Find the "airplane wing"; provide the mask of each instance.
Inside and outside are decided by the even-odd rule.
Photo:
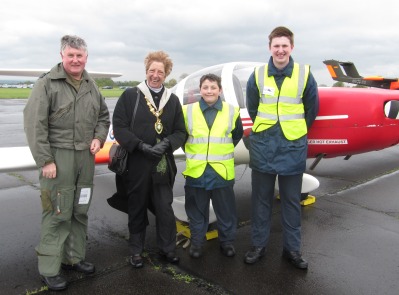
[[[38,169],[28,146],[24,146],[22,147],[4,147],[0,148],[0,173],[6,173],[20,171],[33,170]],[[109,154],[109,150],[113,142],[106,142],[103,148],[96,154],[95,161],[98,165],[104,164],[108,164]],[[174,152],[174,156],[176,160],[185,160],[185,154],[181,148],[180,148]]]
[[[398,78],[387,78],[380,76],[372,76],[366,77],[360,76],[353,62],[343,62],[335,60],[326,60],[322,62],[326,65],[328,70],[333,80],[343,82],[355,84],[364,86],[395,90],[399,90],[399,82]]]
[[[6,173],[19,171],[32,170],[37,169],[37,167],[30,150],[28,146],[21,147],[0,147],[0,173]],[[95,163],[98,165],[104,164],[108,164],[109,156],[109,151],[111,147],[114,142],[112,125],[111,124],[108,135],[107,140],[104,144],[103,148],[96,154],[95,159]],[[185,160],[185,152],[180,148],[174,152],[174,156],[176,160]]]
[[[0,69],[0,75],[5,76],[17,76],[34,77],[38,77],[44,73],[48,72],[50,70],[42,69]],[[91,77],[94,78],[108,78],[119,77],[123,75],[121,73],[99,72],[88,71]]]
[[[0,173],[30,170],[36,169],[36,164],[33,158],[28,146],[24,146],[22,147],[4,147],[0,148]]]

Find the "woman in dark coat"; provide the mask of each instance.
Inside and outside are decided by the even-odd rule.
[[[143,266],[142,253],[144,247],[146,227],[149,223],[147,213],[149,205],[156,217],[157,242],[160,253],[168,262],[178,263],[180,258],[176,256],[176,226],[174,213],[171,205],[173,200],[173,184],[177,169],[175,163],[173,152],[183,145],[186,137],[184,119],[181,105],[177,96],[164,86],[163,83],[172,70],[173,63],[164,51],[150,52],[145,59],[146,79],[136,87],[126,90],[119,99],[115,107],[113,115],[113,128],[115,139],[129,152],[127,173],[119,181],[123,184],[118,187],[124,186],[128,201],[129,248],[131,255],[130,262],[135,269]],[[134,127],[131,131],[131,122],[137,98],[138,104],[134,119]]]

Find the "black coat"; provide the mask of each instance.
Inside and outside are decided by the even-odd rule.
[[[140,141],[153,145],[156,143],[156,138],[162,139],[166,136],[172,145],[172,152],[176,150],[184,144],[186,134],[183,114],[181,105],[177,96],[172,94],[164,109],[163,113],[160,118],[164,127],[162,134],[158,135],[155,130],[154,125],[156,121],[156,117],[151,113],[144,97],[144,94],[139,90],[140,99],[134,123],[134,128],[133,133],[130,129],[130,125],[137,96],[137,86],[126,90],[119,99],[115,107],[113,115],[113,128],[115,139],[130,153],[134,153],[137,146]]]
[[[163,125],[163,130],[161,134],[156,133],[154,126],[157,118],[151,113],[143,94],[139,89],[139,102],[135,118],[133,132],[131,129],[131,121],[137,97],[137,92],[138,88],[134,87],[126,90],[120,97],[115,107],[113,115],[113,129],[115,140],[129,152],[128,163],[128,174],[124,176],[126,182],[134,182],[134,186],[139,186],[148,182],[148,178],[153,177],[154,171],[158,161],[146,157],[142,152],[138,150],[138,143],[143,142],[152,145],[156,145],[157,139],[161,140],[167,137],[172,147],[166,153],[168,165],[168,177],[172,187],[177,170],[173,154],[173,152],[184,144],[186,137],[186,132],[184,119],[181,105],[177,96],[172,94],[163,109],[163,112],[160,118]],[[122,197],[126,193],[118,191],[119,196],[114,196],[114,200],[107,200],[112,207],[110,201],[115,202],[115,197]],[[124,206],[115,205],[114,208]],[[131,184],[125,187],[131,187]],[[125,211],[118,208],[118,210]]]

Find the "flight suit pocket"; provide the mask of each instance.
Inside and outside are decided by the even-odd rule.
[[[93,189],[93,185],[86,185],[82,184],[82,185],[77,187],[76,196],[75,198],[74,209],[75,218],[78,218],[78,215],[85,216],[87,216],[87,213],[89,209],[92,199]]]
[[[91,202],[91,200],[93,192],[93,186],[92,184],[88,185],[83,184],[79,185],[78,184],[77,188],[75,200],[75,205],[89,205]]]
[[[41,197],[40,195],[42,206],[43,211],[53,211],[53,206],[51,198],[51,194],[50,191],[46,190],[42,190],[41,193]]]
[[[55,213],[58,215],[62,213],[66,216],[70,215],[72,212],[73,205],[74,199],[74,187],[58,187],[57,189],[54,204],[55,202]]]

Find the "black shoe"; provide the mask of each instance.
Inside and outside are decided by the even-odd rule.
[[[95,272],[95,266],[91,263],[84,261],[79,261],[81,262],[72,265],[66,264],[61,264],[61,268],[65,270],[73,270],[87,274],[91,274]]]
[[[46,284],[49,290],[58,291],[63,290],[67,288],[67,282],[61,275],[57,275],[55,276],[50,276],[52,277],[45,276],[41,276],[41,280]]]
[[[190,247],[189,254],[192,258],[199,258],[201,257],[203,253],[202,252],[202,247],[200,246],[193,245]]]
[[[249,264],[253,264],[259,261],[265,254],[265,247],[252,247],[250,251],[248,251],[245,255],[245,260],[244,258],[245,263]]]
[[[143,266],[143,262],[142,258],[140,254],[136,254],[130,257],[130,263],[133,267],[134,268],[142,268]]]
[[[228,257],[232,257],[235,256],[235,249],[233,245],[231,244],[227,244],[229,245],[220,246],[220,249],[223,254]]]
[[[161,251],[158,253],[170,263],[176,264],[179,263],[180,258],[178,257],[174,251],[173,251],[166,253],[162,251]]]
[[[300,252],[296,251],[290,251],[283,249],[283,253],[282,256],[297,268],[302,269],[307,269],[308,267],[308,262],[304,259],[303,258]]]

